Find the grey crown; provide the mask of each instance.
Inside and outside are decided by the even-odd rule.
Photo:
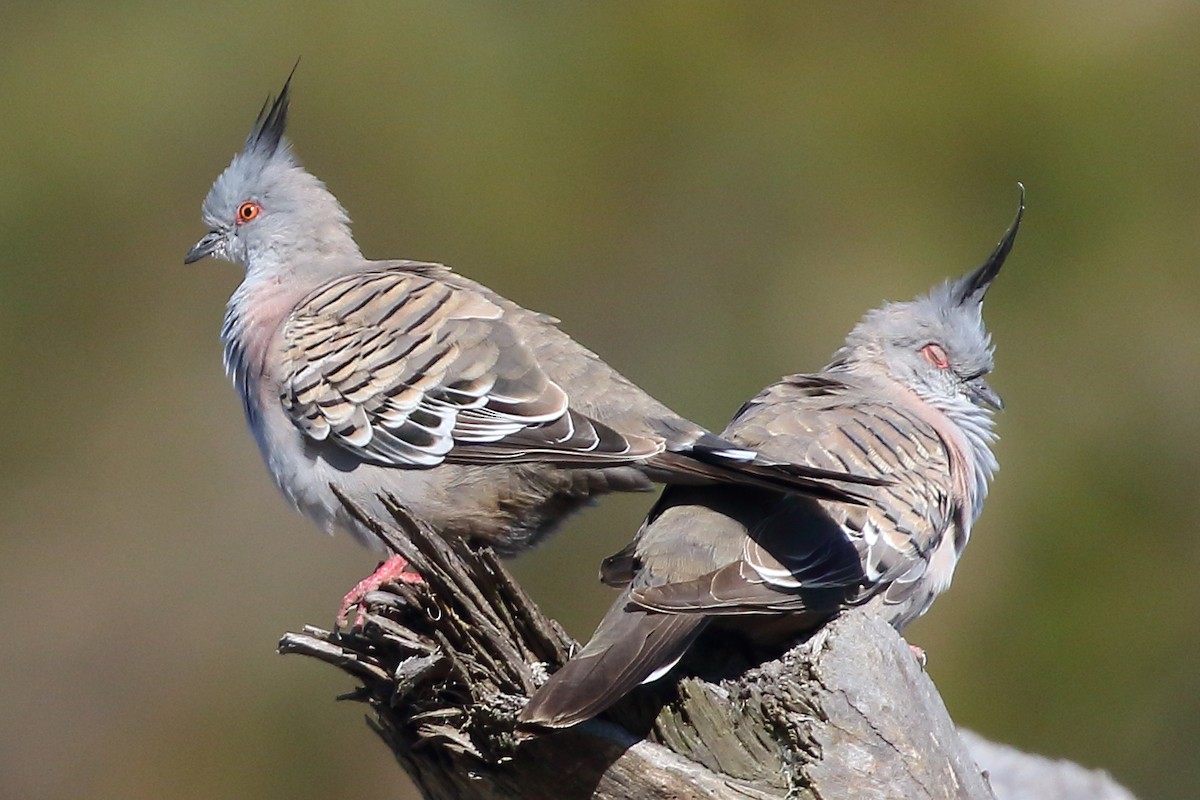
[[[374,516],[386,518],[385,495],[445,535],[479,537],[510,554],[534,543],[591,498],[613,491],[645,491],[655,482],[751,484],[855,503],[855,485],[874,482],[813,466],[778,463],[718,437],[669,410],[559,330],[553,318],[527,310],[438,263],[365,260],[351,234],[349,215],[325,185],[301,166],[284,137],[291,77],[277,99],[266,102],[242,149],[215,182],[202,206],[209,232],[185,256],[188,264],[210,255],[244,265],[246,277],[230,299],[222,331],[226,367],[243,402],[245,415],[272,477],[289,501],[324,529],[345,528],[367,544],[379,545],[373,533],[342,507],[339,494]]]
[[[879,478],[882,485],[864,491],[865,504],[849,505],[737,486],[668,488],[629,546],[603,564],[602,579],[624,589],[586,646],[535,694],[520,718],[529,727],[566,727],[596,715],[640,683],[656,679],[672,667],[707,625],[733,620],[738,631],[754,639],[778,641],[818,627],[841,609],[866,604],[900,630],[925,611],[947,586],[983,505],[994,470],[992,414],[1002,403],[985,378],[993,366],[991,341],[982,321],[982,300],[1013,245],[1024,207],[1024,189],[1016,219],[986,262],[978,269],[907,303],[890,303],[865,315],[821,372],[789,376],[763,390],[737,413],[722,436],[772,458]]]

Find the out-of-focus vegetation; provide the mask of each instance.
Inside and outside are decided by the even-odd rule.
[[[883,299],[905,299],[980,262],[1013,216],[1019,179],[1029,188],[1025,230],[985,309],[999,351],[994,384],[1006,398],[996,487],[950,593],[908,635],[930,652],[930,669],[957,721],[1017,746],[1106,768],[1145,797],[1190,798],[1200,794],[1200,512],[1194,484],[1200,470],[1200,242],[1200,6],[1163,2],[854,5],[817,11],[787,4],[330,4],[296,12],[291,4],[8,3],[0,13],[0,414],[4,421],[0,585],[0,781],[11,798],[412,797],[356,709],[331,700],[349,686],[335,671],[273,654],[277,634],[306,622],[331,622],[341,594],[375,562],[346,539],[327,540],[287,509],[268,481],[221,369],[216,329],[239,270],[222,262],[180,263],[200,233],[199,202],[299,54],[291,133],[300,158],[343,199],[367,255],[442,260],[528,306],[560,316],[566,329],[680,412],[718,428],[743,399],[780,374],[819,367],[860,314]],[[516,570],[547,609],[584,637],[611,598],[594,580],[596,562],[631,536],[650,498],[620,498],[582,516]]]

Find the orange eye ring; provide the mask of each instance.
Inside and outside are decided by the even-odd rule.
[[[249,201],[242,203],[238,208],[236,214],[238,224],[243,224],[251,221],[255,219],[260,215],[262,208],[257,202]]]

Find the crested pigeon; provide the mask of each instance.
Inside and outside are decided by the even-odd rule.
[[[265,103],[242,149],[214,183],[202,206],[209,230],[184,257],[188,264],[210,255],[244,265],[246,276],[229,301],[221,334],[225,362],[270,475],[291,504],[328,532],[343,528],[368,545],[380,545],[375,534],[344,507],[343,497],[374,517],[386,519],[389,498],[444,535],[480,539],[507,556],[533,545],[589,499],[614,491],[650,491],[653,482],[754,484],[854,502],[854,489],[830,481],[865,482],[836,470],[772,462],[746,447],[731,444],[672,412],[558,329],[555,319],[526,309],[439,264],[404,260],[372,261],[364,258],[352,236],[347,212],[320,180],[302,168],[284,137],[291,76],[276,99]],[[356,593],[403,574],[403,561],[393,558]]]
[[[865,505],[840,504],[746,486],[668,487],[629,546],[602,564],[602,580],[624,589],[586,646],[536,692],[520,716],[528,728],[565,728],[598,714],[636,686],[657,679],[670,670],[710,622],[723,622],[755,640],[777,640],[814,630],[843,608],[866,604],[899,630],[924,612],[946,587],[980,512],[997,463],[991,450],[993,414],[1003,403],[984,378],[993,367],[992,345],[982,319],[982,299],[1013,245],[1024,207],[1024,187],[1015,220],[986,262],[975,271],[906,303],[889,303],[867,314],[820,373],[786,376],[744,405],[721,435],[731,441],[774,458],[880,478],[881,485],[865,490]]]

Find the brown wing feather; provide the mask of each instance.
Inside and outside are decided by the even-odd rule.
[[[687,495],[671,488],[664,496],[662,513],[642,534],[631,555],[650,562],[635,578],[631,600],[641,607],[665,613],[723,615],[776,613],[783,611],[823,611],[835,608],[861,587],[864,577],[858,549],[820,502],[792,495],[732,487]],[[678,545],[684,536],[691,540],[685,548]],[[690,503],[687,507],[671,506],[678,502]],[[707,564],[704,574],[695,574]]]
[[[470,463],[510,462],[536,459],[605,466],[639,461],[662,450],[662,442],[646,437],[625,436],[571,409],[567,392],[548,378],[498,305],[482,293],[447,284],[433,275],[399,269],[353,275],[327,284],[302,302],[287,319],[282,330],[289,368],[281,396],[282,405],[299,429],[314,441],[329,441],[375,464],[426,468],[446,460]]]
[[[859,506],[821,504],[827,517],[841,527],[858,552],[865,587],[859,599],[864,599],[883,586],[889,603],[902,603],[953,523],[957,512],[953,495],[954,478],[947,446],[931,424],[914,411],[914,406],[870,387],[852,386],[828,375],[794,375],[771,386],[744,407],[725,432],[726,437],[748,447],[759,448],[769,457],[790,454],[800,463],[886,479],[886,483],[862,490],[866,502]]]

